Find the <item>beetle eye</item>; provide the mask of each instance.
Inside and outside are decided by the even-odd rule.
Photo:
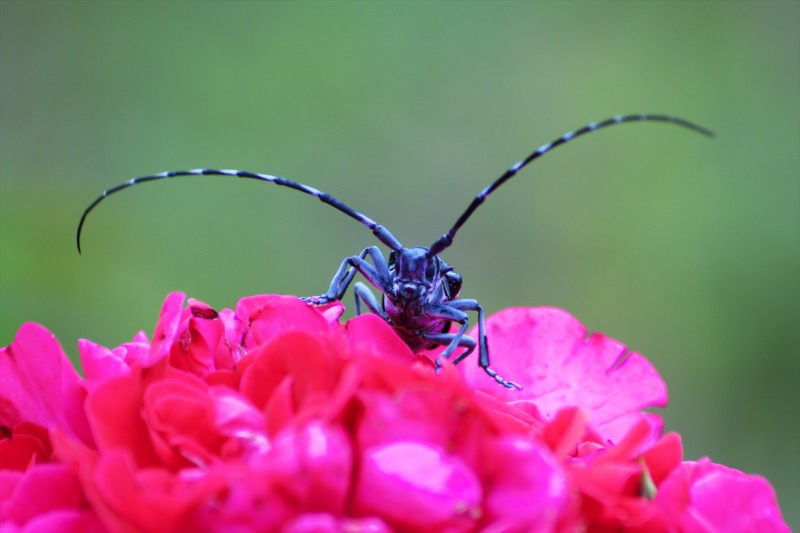
[[[433,279],[435,276],[437,272],[437,265],[435,261],[431,261],[426,265],[425,274],[425,275],[427,279]]]

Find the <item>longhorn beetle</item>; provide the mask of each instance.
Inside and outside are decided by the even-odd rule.
[[[356,313],[360,314],[362,300],[369,310],[384,319],[414,352],[441,345],[446,347],[440,357],[449,359],[457,349],[464,348],[452,361],[457,364],[468,356],[479,345],[479,366],[498,383],[508,388],[522,388],[517,384],[503,378],[490,368],[488,343],[482,306],[475,299],[458,299],[463,279],[453,268],[437,256],[451,245],[457,232],[489,195],[529,163],[556,147],[586,133],[619,123],[648,121],[672,123],[712,137],[712,131],[681,118],[656,114],[617,115],[601,122],[595,122],[563,135],[552,142],[541,146],[525,158],[517,162],[477,195],[451,228],[428,247],[405,248],[385,227],[326,193],[282,177],[237,170],[221,170],[201,169],[168,172],[135,178],[105,191],[83,211],[77,230],[77,246],[80,254],[80,235],[87,216],[106,196],[139,183],[181,176],[212,175],[237,177],[264,181],[291,188],[317,198],[366,226],[391,251],[387,261],[377,246],[368,246],[360,254],[345,258],[334,277],[326,293],[301,299],[312,305],[321,305],[341,300],[357,272],[384,295],[381,303],[363,283],[356,283],[354,288]],[[469,324],[468,312],[478,312],[478,342],[465,335]],[[450,332],[451,323],[458,323],[458,332]]]

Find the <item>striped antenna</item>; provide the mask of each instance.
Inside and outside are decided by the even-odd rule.
[[[245,178],[269,182],[294,189],[314,197],[344,213],[370,229],[379,240],[393,250],[398,250],[403,247],[398,240],[385,228],[366,216],[351,208],[337,199],[326,193],[311,187],[277,176],[253,173],[239,170],[227,170],[196,169],[183,171],[170,171],[148,176],[137,177],[121,184],[106,190],[85,209],[79,223],[77,233],[77,247],[80,254],[81,250],[81,234],[83,226],[88,215],[100,202],[110,195],[119,191],[135,185],[141,183],[181,176],[208,176],[212,175]]]
[[[428,252],[429,257],[435,256],[451,245],[457,232],[473,213],[486,199],[491,193],[512,177],[519,171],[534,160],[558,146],[566,143],[586,133],[601,129],[612,125],[630,122],[648,121],[673,123],[711,137],[715,135],[710,130],[683,119],[667,115],[649,114],[634,114],[630,115],[618,115],[603,121],[591,123],[577,130],[567,133],[550,143],[541,146],[526,158],[514,164],[499,178],[479,193],[449,231],[437,239],[430,248]]]

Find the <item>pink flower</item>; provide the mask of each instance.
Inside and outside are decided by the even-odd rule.
[[[51,335],[38,325],[24,324],[13,344],[0,352],[0,426],[7,429],[0,443],[0,494],[0,530],[14,531],[40,523],[78,530],[147,531],[426,532],[490,532],[600,530],[676,531],[744,524],[783,525],[770,487],[764,480],[704,463],[683,463],[678,435],[661,435],[661,418],[641,410],[666,404],[666,388],[654,368],[640,355],[627,352],[623,345],[598,333],[590,336],[578,321],[559,309],[510,309],[487,319],[493,365],[500,374],[523,384],[523,392],[501,389],[470,358],[455,368],[446,361],[437,375],[430,353],[414,355],[389,326],[375,315],[363,315],[340,325],[341,303],[313,308],[292,297],[269,295],[241,299],[235,309],[218,311],[175,292],[166,298],[151,341],[141,332],[132,341],[111,350],[85,340],[78,343],[86,377],[81,381]],[[757,492],[756,503],[726,509],[720,498],[743,498],[749,489]],[[60,487],[42,501],[43,486]]]

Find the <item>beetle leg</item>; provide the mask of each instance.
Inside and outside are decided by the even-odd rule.
[[[333,301],[340,301],[357,272],[362,274],[367,281],[384,293],[390,290],[392,286],[388,267],[382,254],[376,246],[371,246],[363,250],[359,255],[346,258],[342,263],[332,280],[327,292],[323,295],[300,298],[305,302],[315,305],[324,305]],[[372,261],[372,265],[365,260],[368,255]]]
[[[476,346],[474,339],[465,336],[468,325],[468,317],[465,311],[478,311],[478,324],[479,366],[492,378],[500,384],[508,388],[522,388],[517,383],[506,380],[497,374],[494,370],[490,368],[488,346],[483,309],[475,299],[461,299],[430,306],[428,311],[433,316],[447,319],[462,324],[458,332],[454,333],[422,334],[422,338],[441,345],[449,344],[440,357],[449,358],[458,346],[466,349],[454,359],[452,363],[457,364],[469,355]]]
[[[357,282],[354,286],[355,310],[356,316],[361,314],[361,302],[362,300],[370,312],[379,316],[388,323],[392,323],[390,318],[383,308],[381,304],[372,292],[363,283]]]

